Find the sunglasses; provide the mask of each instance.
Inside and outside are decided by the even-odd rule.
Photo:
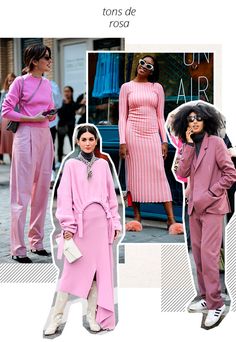
[[[187,119],[188,122],[194,122],[196,120],[200,122],[201,121],[203,121],[203,118],[199,115],[191,115],[193,116],[188,116]]]
[[[152,64],[144,62],[146,61],[142,59],[139,60],[139,65],[141,65],[141,66],[146,68],[147,70],[152,71],[154,70],[154,66]]]
[[[51,57],[47,55],[42,57],[43,58],[48,61],[52,58]]]

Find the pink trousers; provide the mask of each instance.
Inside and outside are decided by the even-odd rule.
[[[207,213],[199,215],[194,210],[190,217],[190,231],[192,251],[196,266],[197,272],[198,283],[201,296],[205,299],[209,310],[217,309],[223,305],[223,301],[221,297],[221,288],[219,270],[219,265],[220,251],[222,240],[223,218],[224,215],[218,215]]]
[[[11,203],[11,254],[15,256],[26,256],[26,248],[24,240],[24,229],[26,220],[27,206],[31,200],[30,226],[28,233],[30,248],[39,250],[43,248],[44,226],[49,192],[53,158],[54,153],[51,135],[49,128],[32,127],[22,124],[20,124],[14,138],[12,159],[10,181]]]

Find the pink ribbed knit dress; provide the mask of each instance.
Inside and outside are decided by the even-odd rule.
[[[161,142],[167,142],[166,132],[164,126],[164,94],[162,86],[158,83],[140,82],[130,81],[122,85],[119,98],[119,126],[120,144],[126,144],[128,152],[126,157],[127,173],[127,188],[131,193],[133,202],[166,202],[172,200],[170,189],[165,173],[161,147]]]

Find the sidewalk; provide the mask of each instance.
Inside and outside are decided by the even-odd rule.
[[[122,243],[185,243],[184,234],[178,235],[170,235],[166,226],[166,222],[161,221],[149,220],[142,220],[143,231],[139,232],[127,231],[123,240],[122,239]],[[132,220],[131,218],[127,218],[125,222],[128,222]]]

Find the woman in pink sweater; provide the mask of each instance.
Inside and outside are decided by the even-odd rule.
[[[46,330],[44,335],[53,335],[61,323],[64,310],[69,294],[88,299],[87,320],[92,331],[109,330],[115,328],[115,320],[113,288],[113,259],[112,246],[113,242],[118,236],[121,229],[120,218],[118,211],[118,205],[113,180],[108,162],[101,158],[97,158],[94,153],[95,148],[98,142],[98,134],[94,125],[80,125],[77,135],[77,143],[81,150],[77,158],[70,159],[66,162],[58,190],[56,215],[62,228],[62,235],[58,250],[58,258],[61,258],[64,239],[73,239],[83,256],[71,264],[64,258],[64,265],[58,288],[56,299],[50,323]]]
[[[43,248],[44,226],[48,197],[53,157],[53,146],[49,126],[49,120],[53,120],[52,116],[43,115],[44,112],[53,108],[52,92],[50,82],[41,75],[50,70],[51,64],[51,49],[41,44],[35,44],[27,47],[24,54],[24,60],[26,67],[27,74],[16,78],[12,84],[2,106],[2,117],[20,123],[14,137],[10,181],[11,203],[11,254],[13,259],[21,263],[31,263],[32,261],[27,255],[24,239],[24,229],[26,218],[27,207],[30,201],[31,205],[30,224],[28,235],[31,252],[44,256],[48,256],[47,251]],[[14,111],[17,104],[19,108],[19,112]]]

